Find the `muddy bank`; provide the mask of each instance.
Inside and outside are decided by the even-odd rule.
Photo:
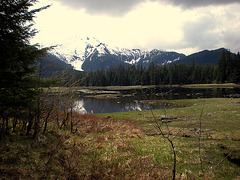
[[[76,93],[83,94],[93,94],[91,95],[98,94],[120,94],[120,92],[118,91],[111,91],[101,90],[87,89],[81,89],[76,91],[78,92]]]
[[[179,104],[163,100],[144,100],[140,101],[141,103],[146,104],[150,104],[156,106],[162,106],[172,108],[180,108],[187,107],[190,105],[183,104]]]
[[[100,94],[96,95],[89,95],[84,97],[90,97],[100,99],[107,99],[110,98],[108,99],[122,98],[126,97],[130,97],[133,96],[129,94],[129,95],[115,94]]]

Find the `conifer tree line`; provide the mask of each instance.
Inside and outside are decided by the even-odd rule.
[[[180,84],[196,84],[205,83],[209,84],[214,83],[224,83],[228,82],[239,83],[240,81],[240,57],[239,53],[236,55],[231,55],[230,51],[227,50],[222,52],[222,54],[216,66],[210,65],[205,66],[196,64],[193,58],[192,65],[180,64],[171,64],[160,66],[153,62],[147,68],[140,65],[136,66],[132,65],[126,66],[121,65],[116,67],[112,67],[107,70],[102,69],[96,71],[84,72],[81,74],[76,75],[79,83],[78,85],[93,86],[124,86],[141,85]]]

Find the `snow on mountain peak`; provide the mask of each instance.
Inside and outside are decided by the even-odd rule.
[[[97,52],[99,57],[103,56],[107,54],[116,54],[115,51],[110,48],[105,44],[101,42],[94,37],[83,37],[75,36],[64,41],[54,49],[50,52],[60,58],[62,60],[73,65],[76,70],[78,70],[82,71],[82,65],[87,58],[92,59],[91,56],[95,53]],[[119,50],[118,53],[120,52]]]
[[[134,64],[150,62],[155,58],[155,60],[161,56],[165,58],[164,63],[165,60],[169,61],[175,61],[177,57],[171,57],[175,55],[169,55],[170,52],[155,49],[151,51],[147,51],[139,49],[130,49],[114,47],[109,47],[105,44],[93,37],[83,37],[75,36],[64,41],[54,49],[50,52],[62,60],[70,64],[77,70],[82,71],[86,69],[86,63],[85,65],[86,59],[88,63],[87,68],[89,70],[93,68],[102,68],[98,66],[100,65],[96,65],[98,67],[93,67],[95,65],[90,63],[95,63],[98,61],[104,62],[104,58],[106,60],[104,65],[101,65],[105,67],[110,67],[111,65],[122,64],[120,63],[130,64],[134,65]],[[84,68],[82,67],[85,63]]]
[[[93,37],[92,38],[88,37],[82,37],[76,36],[65,40],[51,51],[52,55],[53,54],[62,60],[73,65],[76,70],[78,70],[82,71],[82,65],[87,57],[88,57],[93,53],[95,49],[100,43],[100,41],[99,41]]]

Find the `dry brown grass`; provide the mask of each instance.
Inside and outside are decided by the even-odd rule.
[[[141,156],[136,151],[130,140],[134,138],[143,138],[144,134],[137,124],[131,120],[118,121],[110,118],[100,118],[94,115],[85,115],[73,114],[72,118],[75,130],[77,129],[76,133],[70,133],[68,126],[59,131],[49,131],[43,135],[40,135],[35,141],[27,137],[11,136],[7,136],[1,139],[0,148],[0,175],[1,179],[145,179],[166,179],[170,178],[170,174],[169,170],[159,169],[157,165],[153,163],[152,158],[147,156]],[[58,117],[63,118],[65,114],[62,114]]]

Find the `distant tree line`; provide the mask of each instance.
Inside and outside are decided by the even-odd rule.
[[[193,58],[192,65],[180,64],[171,64],[160,66],[153,62],[148,67],[144,67],[140,65],[136,66],[132,65],[126,66],[121,65],[116,67],[112,67],[107,70],[102,69],[97,71],[83,72],[75,75],[74,79],[78,81],[78,85],[93,86],[119,86],[142,85],[148,85],[171,84],[187,84],[210,83],[223,83],[227,82],[240,83],[240,57],[239,53],[236,55],[231,55],[230,51],[223,51],[221,56],[216,66],[210,65],[205,66],[196,64]]]

